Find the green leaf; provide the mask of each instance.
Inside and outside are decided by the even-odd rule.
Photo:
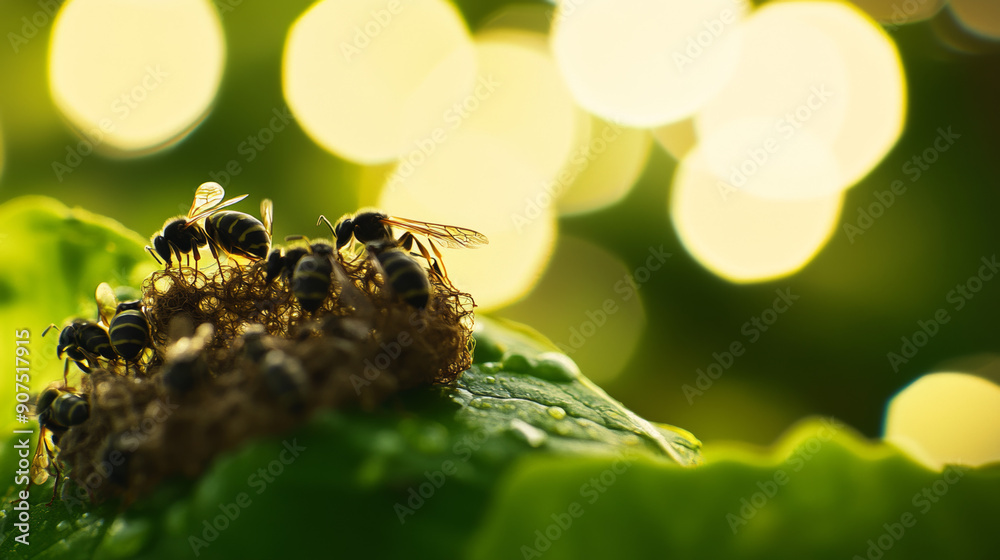
[[[477,362],[481,354],[480,347],[485,346],[487,355],[501,361],[482,363],[463,374],[450,397],[462,407],[455,416],[459,421],[490,436],[506,432],[517,436],[530,446],[565,452],[639,450],[689,466],[699,463],[699,442],[687,432],[665,425],[657,427],[637,416],[583,376],[572,360],[563,354],[550,350],[551,344],[523,327],[519,330],[502,330],[497,323],[489,323],[489,329],[481,329],[477,342]],[[480,336],[488,331],[491,336]]]
[[[137,288],[142,279],[155,268],[155,263],[144,250],[145,240],[115,221],[78,208],[71,209],[54,199],[38,196],[24,196],[0,204],[0,308],[7,327],[13,330],[27,329],[30,334],[29,354],[31,387],[37,393],[49,382],[61,377],[64,365],[55,357],[57,331],[42,338],[43,331],[51,322],[59,325],[70,316],[96,319],[95,289],[100,282]],[[15,336],[9,332],[0,338],[0,351],[5,356],[13,356]],[[14,397],[13,383],[0,384],[0,402],[9,403]],[[15,422],[13,414],[4,414],[0,419],[0,428],[8,428]]]
[[[733,446],[707,450],[710,459],[702,468],[682,469],[638,456],[626,462],[597,457],[567,458],[540,454],[525,457],[510,470],[495,490],[497,501],[469,546],[470,557],[480,560],[506,558],[756,558],[767,559],[870,558],[993,558],[1000,540],[995,528],[1000,510],[1000,469],[949,469],[940,474],[921,467],[890,446],[870,443],[833,421],[813,419],[799,425],[779,443],[775,451],[747,451]]]

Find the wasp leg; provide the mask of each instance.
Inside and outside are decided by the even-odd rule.
[[[432,240],[428,239],[428,243],[436,257],[437,262],[434,266],[440,265],[440,270],[438,271],[449,286],[454,287],[451,283],[448,277],[443,257],[438,249]]]
[[[181,267],[181,259],[182,253],[178,247],[172,242],[168,241],[169,254],[171,254],[176,258],[178,269],[182,268]],[[169,259],[167,262],[167,268],[171,268],[170,267],[172,263]]]
[[[396,241],[399,246],[407,251],[410,251],[415,241],[415,237],[409,232],[405,232],[404,234],[399,237]]]
[[[437,274],[445,285],[455,288],[448,277],[443,257],[430,238],[427,242],[436,258],[432,257],[430,253],[423,244],[407,231],[400,239],[404,248],[408,251],[414,244],[421,255],[427,262],[430,269]]]
[[[209,238],[208,243],[211,252],[217,263],[218,268],[221,272],[221,263],[219,255],[225,253],[224,249],[215,241]],[[236,262],[231,257],[228,261],[231,263]],[[239,267],[239,263],[237,261],[235,266]]]
[[[52,497],[46,505],[48,507],[52,507],[58,492],[60,482],[62,478],[62,470],[59,466],[58,462],[52,452],[48,447],[48,442],[44,443],[46,451],[52,458],[51,464],[56,472],[56,479],[54,484]]]

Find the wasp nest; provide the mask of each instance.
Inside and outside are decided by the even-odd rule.
[[[287,430],[322,408],[356,406],[369,407],[400,391],[425,385],[449,383],[471,365],[472,299],[428,268],[432,296],[424,309],[414,308],[386,286],[372,259],[360,258],[348,263],[335,258],[335,273],[320,308],[310,312],[301,308],[286,276],[268,281],[264,260],[247,266],[223,265],[210,274],[187,267],[156,271],[142,285],[142,308],[149,325],[148,347],[136,363],[104,359],[83,378],[78,392],[88,398],[89,419],[60,433],[55,467],[94,498],[141,495],[169,475],[198,476],[218,453],[234,448],[250,438]]]

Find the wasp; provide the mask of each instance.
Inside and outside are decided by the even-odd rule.
[[[317,225],[322,221],[327,223],[336,238],[336,245],[338,252],[353,239],[364,245],[379,241],[378,250],[386,250],[389,245],[396,245],[409,252],[415,245],[432,269],[439,272],[443,281],[447,281],[447,274],[444,268],[443,259],[434,241],[448,248],[476,248],[490,243],[488,238],[481,233],[467,228],[426,222],[391,216],[377,210],[370,209],[360,211],[353,215],[344,215],[334,227],[324,216],[320,215]],[[432,258],[426,247],[415,236],[424,236],[436,259]],[[398,239],[393,236],[393,225],[404,232]]]
[[[87,320],[77,318],[61,330],[57,344],[57,357],[61,360],[65,354],[66,360],[64,370],[64,383],[67,379],[70,360],[74,363],[85,373],[89,374],[92,368],[99,367],[98,356],[110,360],[115,358],[115,352],[111,345],[108,332],[97,323]],[[52,329],[57,327],[53,322],[42,333],[43,338]]]
[[[140,310],[140,301],[118,304],[111,286],[103,282],[96,289],[95,296],[100,324],[84,319],[75,319],[61,331],[57,345],[57,357],[61,359],[65,353],[67,359],[64,371],[64,384],[67,380],[69,361],[75,362],[82,371],[89,374],[92,367],[98,367],[98,356],[112,361],[117,356],[123,357],[126,361],[130,360],[130,349],[126,344],[127,339],[110,335],[107,329],[119,312],[130,309]],[[146,339],[150,328],[143,315],[141,320],[145,325]],[[56,327],[51,323],[43,332],[42,337],[51,329]],[[129,321],[136,322],[135,318]]]
[[[136,363],[146,348],[150,346],[150,327],[147,319],[142,310],[142,301],[138,300],[118,303],[113,291],[108,284],[102,282],[97,289],[95,297],[98,303],[100,319],[103,324],[107,326],[110,344],[115,353],[125,361],[127,373],[129,363]]]
[[[55,455],[54,448],[58,446],[60,440],[70,427],[81,424],[89,418],[90,410],[86,395],[81,395],[49,387],[39,395],[36,405],[36,416],[41,429],[37,447],[30,466],[28,488],[32,483],[40,485],[45,483],[50,475],[50,467],[54,469],[57,477],[50,506],[54,498],[63,474],[54,460]]]
[[[336,251],[335,247],[325,240],[317,240],[302,246],[293,247],[283,250],[275,248],[269,255],[266,266],[266,282],[270,282],[279,276],[291,280],[291,291],[304,311],[313,313],[320,308],[330,292],[332,286],[337,285],[341,288],[340,297],[349,305],[359,309],[368,307],[369,303],[355,286],[335,255]],[[285,237],[285,241],[306,240],[305,236],[299,235]]]
[[[175,256],[180,267],[180,255],[193,255],[196,270],[200,256],[199,248],[208,244],[208,236],[199,221],[214,212],[243,200],[249,195],[244,195],[222,202],[225,195],[224,187],[214,182],[207,182],[200,185],[196,190],[192,204],[186,215],[168,219],[159,233],[152,237],[152,248],[147,245],[146,249],[158,263],[162,264],[157,255],[162,258],[169,269]]]
[[[196,189],[194,200],[186,215],[168,219],[160,232],[152,237],[152,247],[146,245],[146,250],[161,264],[160,257],[170,267],[175,257],[180,267],[180,255],[193,256],[196,270],[200,256],[200,248],[207,245],[218,264],[220,252],[232,255],[239,255],[254,259],[265,258],[270,244],[270,228],[272,212],[272,202],[267,198],[261,204],[263,223],[245,213],[220,210],[246,199],[246,194],[223,201],[225,192],[222,186],[214,182],[205,182]],[[205,226],[199,222],[205,218]]]
[[[300,259],[310,253],[310,249],[306,247],[294,247],[286,249],[275,247],[268,256],[265,266],[265,285],[269,284],[279,277],[290,280],[296,266]]]
[[[391,287],[392,291],[406,303],[417,309],[424,309],[429,302],[431,287],[428,276],[422,266],[403,249],[389,242],[383,241],[372,241],[365,245],[366,250],[382,274],[386,284]]]
[[[286,257],[284,265],[286,271],[291,269],[291,290],[303,310],[312,313],[319,309],[325,300],[334,282],[333,277],[334,269],[333,256],[335,252],[334,247],[328,243],[321,241],[308,245],[308,252],[295,259],[294,263]]]
[[[214,212],[205,219],[205,230],[210,247],[214,246],[229,255],[238,255],[253,260],[258,260],[266,258],[270,249],[273,217],[273,203],[269,198],[261,201],[261,221],[248,214],[232,211]]]

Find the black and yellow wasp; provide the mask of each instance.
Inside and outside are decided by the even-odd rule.
[[[335,263],[334,259],[335,249],[329,242],[318,240],[303,246],[296,246],[285,249],[275,248],[267,258],[265,279],[269,283],[279,276],[291,281],[291,291],[304,311],[312,313],[319,309],[327,297],[334,282],[334,276],[342,276],[334,272]],[[286,241],[304,240],[304,236],[295,235],[286,237]]]
[[[364,210],[352,215],[344,215],[334,227],[322,214],[317,223],[325,222],[335,237],[338,253],[354,239],[363,245],[367,254],[382,273],[386,283],[402,300],[417,309],[424,309],[429,302],[431,289],[427,273],[411,256],[410,251],[415,247],[427,262],[430,270],[444,282],[450,284],[441,255],[434,241],[451,248],[475,248],[488,244],[488,237],[471,229],[390,216],[377,210]],[[416,234],[425,237],[434,255],[417,239]],[[404,232],[398,239],[393,236],[393,225]]]
[[[98,358],[114,359],[115,355],[108,333],[100,324],[87,320],[77,318],[61,329],[57,345],[57,358],[62,359],[65,354],[66,360],[64,370],[64,383],[67,379],[69,364],[71,360],[85,373],[89,374],[92,368],[99,367]],[[53,322],[42,333],[43,338],[52,329],[57,327]]]
[[[53,501],[63,472],[53,460],[55,456],[54,448],[58,446],[61,438],[71,427],[81,424],[89,419],[90,409],[86,395],[79,395],[72,392],[50,387],[39,395],[35,406],[37,420],[41,428],[39,439],[29,472],[28,489],[32,483],[40,485],[45,483],[50,475],[50,468],[55,470],[57,476],[53,496]]]
[[[179,267],[181,254],[193,256],[197,270],[201,247],[207,246],[218,263],[220,253],[238,255],[255,261],[267,257],[271,241],[272,202],[265,198],[261,204],[262,221],[242,212],[226,211],[221,210],[244,199],[249,195],[243,195],[224,201],[225,192],[222,186],[214,182],[205,182],[197,188],[191,207],[186,215],[168,219],[159,233],[152,237],[152,247],[146,245],[146,250],[161,264],[160,257],[170,267],[175,257]]]
[[[272,250],[265,265],[265,281],[269,283],[281,277],[290,283],[290,290],[304,311],[314,313],[322,306],[334,286],[339,286],[338,295],[349,305],[359,309],[370,305],[352,283],[341,263],[336,257],[336,249],[330,242],[321,239],[309,242],[304,235],[292,235],[285,238],[286,242],[291,241],[306,240],[306,244],[283,248],[277,247]]]
[[[488,238],[481,233],[467,228],[421,221],[391,216],[374,209],[366,209],[353,214],[342,216],[334,227],[324,216],[320,216],[319,221],[324,221],[331,229],[336,239],[337,251],[342,250],[353,239],[364,245],[374,242],[381,242],[381,247],[397,246],[409,252],[415,246],[432,269],[438,269],[443,281],[448,281],[441,253],[434,243],[436,241],[447,248],[477,248],[489,243]],[[435,260],[415,235],[425,236],[436,260]],[[399,238],[394,238],[393,225],[404,232]]]
[[[98,287],[95,295],[98,305],[101,322],[108,328],[109,342],[115,353],[125,361],[127,370],[130,363],[137,363],[142,356],[145,349],[150,347],[150,326],[145,314],[143,313],[141,300],[137,300],[118,303],[111,286],[102,282]]]

